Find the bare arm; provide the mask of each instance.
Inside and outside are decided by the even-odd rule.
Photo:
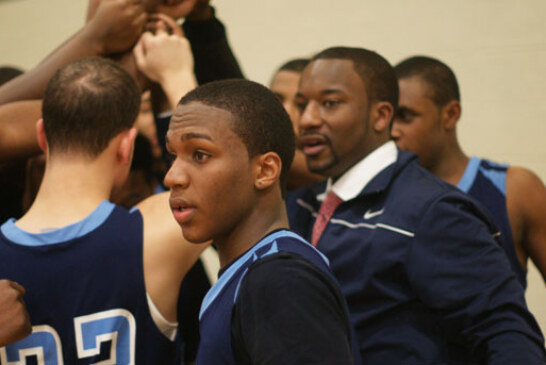
[[[35,129],[36,122],[41,118],[41,110],[42,100],[30,100],[28,101],[21,101],[0,105],[0,163],[9,161],[15,159],[29,157],[40,153],[41,151],[38,145]]]
[[[546,188],[538,176],[526,169],[518,167],[510,167],[507,174],[506,187],[507,205],[511,228],[513,232],[516,251],[519,259],[525,263],[527,257],[530,257],[541,273],[546,283]]]
[[[135,43],[143,28],[146,18],[142,5],[130,0],[102,0],[99,5],[93,18],[80,30],[72,36],[55,50],[33,69],[14,79],[0,87],[0,104],[18,100],[35,99],[42,98],[47,83],[53,74],[61,67],[75,60],[87,57],[97,56],[126,51]]]
[[[193,71],[194,67],[193,57],[188,40],[180,35],[174,34],[169,35],[163,29],[159,29],[155,35],[149,32],[144,33],[137,44],[134,49],[134,53],[139,70],[147,76],[152,81],[159,83],[167,98],[171,110],[175,109],[181,97],[196,86],[196,82]]]
[[[0,281],[0,347],[19,340],[29,335],[32,329],[30,323],[30,319],[23,300],[25,289],[17,283],[4,279]]]
[[[168,321],[176,321],[176,310],[180,285],[183,278],[188,271],[192,267],[208,244],[193,244],[185,240],[180,227],[173,217],[168,200],[169,192],[155,195],[143,201],[138,207],[142,214],[144,222],[144,268],[146,289],[158,309]]]

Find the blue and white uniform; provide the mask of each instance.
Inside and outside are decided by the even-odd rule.
[[[26,290],[25,300],[34,330],[29,337],[0,349],[0,364],[25,364],[30,357],[44,358],[43,364],[91,364],[110,359],[111,364],[180,364],[180,344],[172,335],[170,339],[160,331],[152,317],[155,308],[147,296],[144,280],[143,263],[143,219],[137,208],[130,212],[107,201],[103,201],[88,217],[72,225],[38,234],[31,234],[18,228],[12,218],[0,227],[0,277],[19,282]]]
[[[207,365],[272,363],[285,364],[309,363],[320,364],[347,364],[360,363],[354,357],[358,350],[351,343],[353,337],[345,302],[333,277],[329,270],[327,260],[322,254],[299,236],[286,230],[273,231],[223,270],[219,279],[206,295],[200,311],[200,329],[201,339],[197,356],[197,364]]]
[[[523,287],[526,288],[526,272],[518,261],[509,220],[506,202],[506,178],[507,170],[509,166],[505,164],[501,164],[475,157],[471,157],[468,163],[464,173],[457,186],[457,187],[477,200],[490,212],[500,230],[501,234],[499,240],[503,248],[507,255],[512,268]]]

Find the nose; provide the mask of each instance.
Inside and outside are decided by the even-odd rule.
[[[166,174],[164,180],[164,185],[170,189],[179,188],[188,188],[190,181],[189,175],[184,167],[184,165],[177,157],[174,161],[169,169]]]
[[[319,128],[322,124],[322,120],[320,116],[319,105],[311,100],[306,106],[300,116],[299,121],[299,128],[300,132],[303,131],[307,131]]]
[[[391,138],[396,141],[401,138],[403,134],[401,129],[399,123],[397,123],[396,119],[394,119],[391,124],[391,128],[390,133]]]

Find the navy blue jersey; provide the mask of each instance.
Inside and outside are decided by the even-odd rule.
[[[29,337],[0,349],[0,364],[26,364],[32,357],[43,358],[46,364],[91,364],[110,359],[110,364],[170,364],[179,363],[180,343],[168,339],[162,334],[153,321],[147,301],[143,269],[143,223],[141,213],[135,209],[130,212],[105,200],[84,220],[63,228],[39,234],[31,234],[16,228],[13,219],[2,225],[0,231],[0,277],[19,282],[26,290],[25,299],[33,328],[33,332]]]
[[[526,288],[526,272],[519,262],[516,253],[506,205],[506,177],[508,165],[504,164],[500,164],[482,159],[477,157],[471,157],[463,175],[457,186],[457,187],[477,200],[491,213],[501,233],[499,240],[508,257],[512,268],[523,287]]]
[[[285,230],[281,230],[268,235],[235,261],[223,272],[218,281],[207,294],[202,305],[200,315],[200,324],[201,340],[197,356],[197,364],[207,365],[236,364],[236,358],[233,351],[232,324],[233,313],[239,290],[248,272],[257,263],[285,253],[291,253],[303,258],[323,271],[335,282],[335,280],[330,272],[327,259],[309,244],[296,234]],[[347,316],[344,324],[347,329],[347,343],[352,343],[351,327]],[[349,358],[353,358],[351,347],[349,345]],[[276,309],[272,309],[271,316],[275,316]],[[346,312],[344,300],[342,309]],[[275,276],[268,279],[275,281]],[[293,280],[298,280],[296,275]],[[352,349],[357,351],[356,346]],[[342,300],[341,293],[338,294]],[[246,345],[252,347],[251,343]]]

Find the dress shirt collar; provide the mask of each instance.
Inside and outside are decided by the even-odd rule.
[[[318,195],[317,198],[319,201],[323,201],[329,192],[333,191],[337,195],[344,201],[350,200],[356,197],[366,186],[369,182],[383,170],[395,162],[398,156],[398,151],[394,142],[390,141],[375,150],[344,173],[334,184],[331,177],[327,179],[326,191]]]

